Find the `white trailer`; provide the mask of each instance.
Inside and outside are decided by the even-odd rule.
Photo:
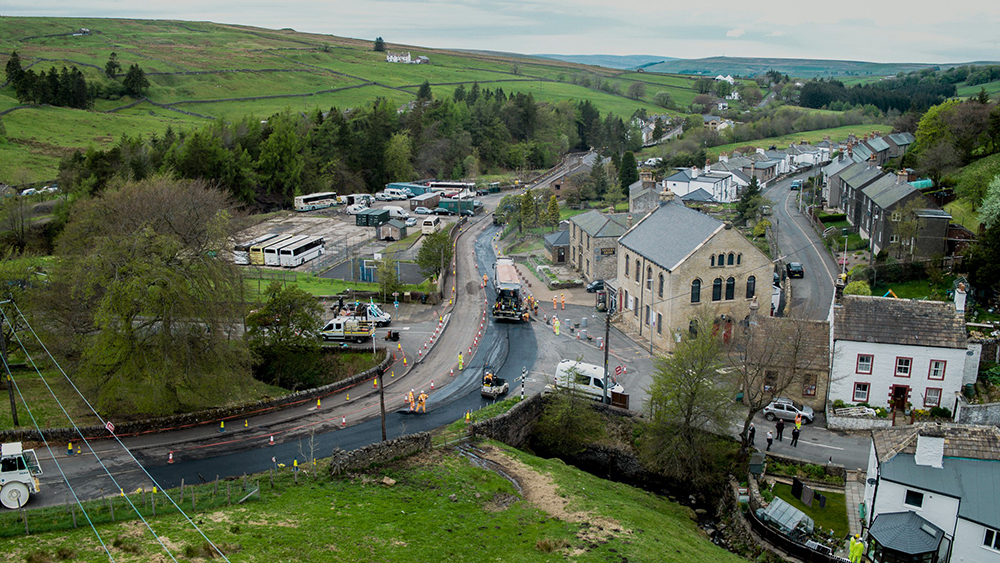
[[[26,504],[31,494],[40,492],[40,484],[37,476],[43,473],[37,457],[33,449],[23,449],[21,442],[0,444],[0,501],[6,508],[19,509]]]

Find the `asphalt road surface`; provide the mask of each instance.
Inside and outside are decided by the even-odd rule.
[[[774,202],[771,220],[777,230],[779,249],[785,263],[796,262],[803,264],[805,274],[803,278],[787,279],[786,283],[792,283],[792,299],[785,311],[786,316],[815,320],[829,320],[834,291],[834,280],[839,271],[835,261],[823,246],[822,240],[810,224],[808,217],[797,209],[796,196],[799,192],[789,190],[792,179],[804,180],[810,175],[818,172],[813,170],[786,178],[769,186],[764,192],[765,196]]]

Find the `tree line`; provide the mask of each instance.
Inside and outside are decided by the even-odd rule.
[[[83,72],[75,66],[56,68],[52,67],[47,72],[43,70],[36,73],[33,69],[24,70],[18,53],[13,51],[5,66],[6,76],[13,88],[16,99],[21,103],[43,104],[80,109],[92,108],[94,98],[116,99],[123,94],[141,97],[149,87],[149,82],[142,68],[136,64],[132,64],[124,75],[121,85],[114,81],[120,73],[121,68],[116,53],[112,53],[105,68],[106,76],[113,81],[112,85],[100,85],[92,81],[88,82]]]
[[[386,183],[428,177],[447,179],[471,178],[490,171],[550,168],[569,150],[596,147],[619,153],[639,147],[642,138],[635,126],[612,114],[602,115],[590,101],[536,102],[531,94],[507,94],[501,89],[481,88],[477,83],[468,88],[461,84],[451,95],[436,99],[427,87],[424,97],[399,110],[382,97],[362,107],[303,113],[280,112],[264,120],[249,116],[231,122],[215,121],[193,130],[176,132],[169,127],[163,135],[124,136],[113,146],[104,150],[92,149],[69,156],[60,165],[60,184],[84,194],[98,193],[114,178],[142,179],[161,173],[189,179],[204,179],[224,188],[240,203],[267,208],[288,205],[295,195],[319,191],[370,192],[382,189]]]
[[[853,106],[873,105],[883,112],[893,110],[904,112],[911,109],[922,111],[955,95],[957,90],[954,84],[946,84],[915,82],[904,80],[884,80],[877,83],[858,85],[847,88],[841,81],[814,79],[804,84],[799,95],[799,105],[811,108],[828,108],[837,103]]]

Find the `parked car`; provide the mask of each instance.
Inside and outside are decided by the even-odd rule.
[[[773,285],[780,288],[780,284],[781,278],[778,272],[774,272],[773,275]]]
[[[762,411],[767,420],[772,421],[776,419],[780,419],[794,421],[797,415],[801,413],[803,423],[812,423],[815,418],[815,414],[812,408],[808,406],[802,405],[786,398],[776,398],[766,407]]]
[[[446,216],[450,216],[454,214],[452,211],[446,208],[438,207],[433,210],[433,214],[440,216],[444,215]]]
[[[421,215],[429,214],[433,214],[433,210],[430,209],[425,207],[420,206],[415,208],[414,211],[415,214],[423,214]]]
[[[801,263],[795,262],[791,262],[786,265],[787,276],[791,278],[797,277],[802,279],[804,276],[804,269]]]
[[[416,225],[417,223],[417,219],[412,217],[406,219],[405,224],[408,227],[412,227]]]
[[[586,287],[586,291],[592,293],[603,290],[604,288],[604,279],[596,280],[589,283]]]
[[[801,190],[803,184],[802,180],[793,180],[790,187],[790,190],[795,191]]]
[[[461,212],[461,216],[468,217],[472,217],[476,214],[473,211],[469,210],[462,210]]]
[[[392,201],[396,198],[384,192],[376,192],[374,195],[375,199],[379,201]]]
[[[484,196],[489,194],[487,193],[489,193],[487,189],[477,189],[475,193],[476,193],[476,196]]]

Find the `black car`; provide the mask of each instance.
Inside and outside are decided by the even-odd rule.
[[[604,288],[604,280],[594,280],[586,286],[586,291],[592,293],[603,290]]]
[[[468,217],[472,217],[476,214],[473,211],[469,210],[462,210],[461,212],[461,216]]]
[[[454,214],[451,210],[445,208],[439,207],[433,210],[433,214],[440,216],[450,216]]]
[[[786,265],[786,270],[788,278],[796,278],[794,277],[803,278],[804,276],[804,270],[802,264],[797,262],[791,262]]]

